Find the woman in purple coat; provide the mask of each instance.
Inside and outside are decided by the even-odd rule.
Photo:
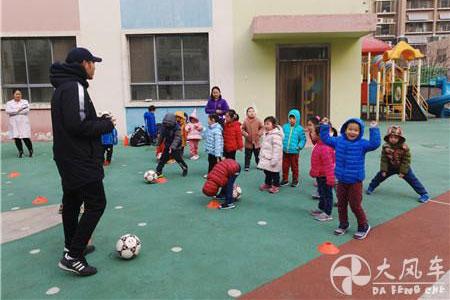
[[[206,106],[205,109],[206,114],[211,115],[211,114],[215,114],[219,115],[219,116],[222,122],[225,114],[229,109],[229,107],[227,101],[223,98],[222,97],[220,89],[218,86],[214,86],[211,90],[211,94]]]

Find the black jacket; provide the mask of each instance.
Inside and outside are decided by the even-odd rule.
[[[88,84],[86,71],[78,64],[66,64],[54,63],[50,69],[50,81],[56,89],[51,100],[51,112],[53,132],[53,155],[62,180],[63,188],[75,189],[92,182],[102,180],[104,176],[103,167],[103,148],[101,144],[101,135],[113,131],[114,125],[110,119],[98,118],[93,104],[87,91]]]
[[[163,141],[164,143],[165,149],[169,149],[174,151],[181,150],[182,146],[182,137],[181,130],[180,126],[176,123],[176,116],[172,113],[167,113],[163,119],[162,124],[158,138],[157,143],[158,147]]]

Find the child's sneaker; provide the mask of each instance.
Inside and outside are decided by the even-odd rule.
[[[286,180],[282,180],[280,184],[280,186],[285,186],[289,184],[290,183]]]
[[[244,170],[247,172],[249,171],[249,168],[247,167],[246,166]]]
[[[294,181],[291,183],[291,187],[296,187],[300,184],[299,183],[298,181]]]
[[[311,210],[310,213],[313,217],[316,217],[323,213],[321,210]]]
[[[345,234],[348,230],[350,226],[348,224],[347,226],[343,225],[339,225],[339,226],[336,230],[335,228],[334,234],[337,235],[341,235]]]
[[[199,158],[199,156],[197,155],[195,155],[191,157],[191,160],[198,160]]]
[[[265,184],[260,185],[259,189],[261,190],[259,191],[269,191],[271,188],[271,186],[264,183]]]
[[[315,193],[311,195],[312,199],[319,200],[320,200],[320,196],[318,192]]]
[[[202,176],[204,179],[207,179],[208,175],[209,174],[206,174]]]
[[[367,224],[364,229],[358,229],[358,230],[354,235],[353,237],[356,239],[361,240],[366,238],[371,228],[369,224]]]
[[[369,195],[373,193],[374,191],[374,189],[369,186],[366,191],[366,194]]]
[[[97,269],[94,267],[90,266],[84,258],[79,259],[71,258],[66,253],[58,264],[58,267],[66,271],[69,271],[77,274],[81,276],[88,276],[93,275],[97,273]]]
[[[233,203],[227,204],[224,203],[220,205],[219,208],[220,210],[233,209],[237,206]]]
[[[428,194],[424,194],[420,196],[418,200],[419,202],[423,203],[427,203],[430,199],[429,195]]]
[[[182,171],[182,175],[183,177],[187,176],[188,172],[188,169],[187,168],[183,168]]]
[[[269,189],[269,193],[273,193],[272,194],[280,192],[279,191],[279,187],[277,186],[273,186]]]
[[[333,220],[332,216],[328,215],[325,213],[321,213],[321,214],[316,216],[315,219],[315,220],[323,222],[329,221]]]

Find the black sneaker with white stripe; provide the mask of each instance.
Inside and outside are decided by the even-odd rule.
[[[77,274],[81,276],[88,276],[93,275],[97,273],[97,269],[94,267],[90,266],[84,258],[79,259],[75,259],[68,256],[68,254],[65,254],[61,260],[58,265],[58,267],[66,271],[69,271]]]
[[[220,205],[219,209],[222,210],[233,209],[237,206],[233,203],[231,203],[229,204],[224,203]]]

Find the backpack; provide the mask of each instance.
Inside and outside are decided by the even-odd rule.
[[[130,138],[130,146],[137,147],[148,145],[150,145],[150,138],[145,130],[144,126],[140,127],[135,127],[135,129]]]

